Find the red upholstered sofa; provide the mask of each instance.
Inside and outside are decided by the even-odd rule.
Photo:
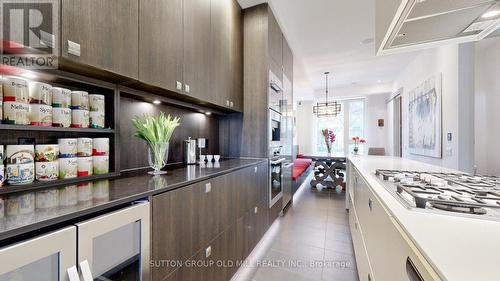
[[[299,159],[300,155],[298,155],[298,159],[297,157],[293,162],[293,169],[292,176],[293,184],[292,193],[295,193],[297,190],[302,184],[312,169],[312,159],[300,158]]]

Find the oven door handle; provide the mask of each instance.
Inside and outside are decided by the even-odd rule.
[[[273,161],[272,159],[270,162],[271,165],[275,165],[283,163],[286,159],[284,158],[280,158],[280,159]]]

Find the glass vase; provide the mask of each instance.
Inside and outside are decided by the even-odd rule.
[[[160,170],[167,164],[169,146],[169,142],[160,142],[156,143],[150,143],[148,146],[148,160],[150,167],[154,170],[147,173],[154,175],[158,175],[165,174],[168,172]]]

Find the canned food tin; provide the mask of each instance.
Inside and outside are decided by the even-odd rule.
[[[52,189],[48,190],[45,190],[36,192],[35,197],[35,205],[36,209],[41,209],[54,208],[58,206],[59,204],[59,191],[56,189]]]
[[[78,163],[77,158],[60,158],[59,161],[59,178],[62,179],[76,178],[77,176],[77,171]]]
[[[29,84],[29,102],[32,104],[43,104],[51,106],[52,104],[52,86],[48,84],[40,82],[31,81],[27,84]]]
[[[59,156],[59,146],[55,144],[46,144],[42,145],[36,145],[35,148],[35,161],[40,162],[51,162],[57,160]]]
[[[57,127],[70,127],[72,118],[71,113],[71,109],[67,108],[65,108],[53,107],[53,115],[52,126]]]
[[[77,204],[77,189],[76,185],[70,185],[72,186],[67,186],[59,189],[59,205],[62,206],[72,206]]]
[[[48,181],[57,180],[59,176],[59,161],[54,161],[52,162],[36,162],[35,164],[36,180],[41,181]]]
[[[29,125],[29,104],[25,103],[15,102],[3,102],[3,124]]]
[[[7,164],[19,164],[30,163],[34,162],[34,146],[32,145],[7,145],[6,148],[6,160]]]
[[[93,183],[93,198],[96,200],[108,200],[109,198],[109,181],[107,180],[100,180],[102,181],[97,181]]]
[[[53,87],[52,90],[52,105],[55,109],[55,107],[60,108],[70,108],[71,104],[71,100],[72,95],[70,90],[65,88]]]
[[[92,195],[93,184],[91,183],[83,183],[77,185],[77,193],[78,201],[82,202],[92,200],[93,194]]]
[[[105,127],[105,116],[104,112],[90,112],[89,120],[90,122],[90,128],[99,128],[101,129]]]
[[[77,153],[77,139],[73,138],[60,138],[62,139],[58,139],[59,150],[60,152],[59,157],[62,158],[72,158],[76,157]]]
[[[96,156],[109,156],[109,138],[94,138],[93,141],[93,155]]]
[[[10,102],[29,103],[29,97],[28,84],[27,80],[17,77],[8,76],[3,78],[3,102]]]
[[[31,104],[29,105],[30,111],[30,125],[37,126],[52,126],[52,106],[43,104]]]
[[[101,174],[105,174],[109,173],[109,156],[93,156],[93,170],[94,174],[98,175]]]
[[[87,157],[92,156],[93,140],[94,139],[88,138],[78,138],[77,141],[77,156],[80,157]]]
[[[71,109],[76,109],[89,110],[89,97],[88,92],[82,91],[72,91],[71,94]]]
[[[12,185],[18,185],[32,183],[34,180],[34,176],[35,170],[34,163],[26,163],[22,164],[8,164],[7,166],[6,177],[7,182]]]
[[[89,95],[89,99],[90,111],[93,112],[100,112],[104,113],[105,111],[105,99],[104,95],[91,94],[93,95]]]
[[[89,114],[89,110],[75,109],[71,111],[72,113],[72,123],[71,127],[78,128],[88,128],[90,124]]]
[[[92,157],[78,157],[77,159],[78,163],[77,176],[80,177],[85,176],[89,176],[93,174],[93,161]]]

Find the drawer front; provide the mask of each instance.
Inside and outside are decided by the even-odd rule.
[[[365,246],[363,239],[363,233],[360,225],[358,221],[356,213],[354,209],[350,209],[349,214],[349,223],[354,247],[356,263],[359,279],[361,281],[373,281],[370,264]]]

